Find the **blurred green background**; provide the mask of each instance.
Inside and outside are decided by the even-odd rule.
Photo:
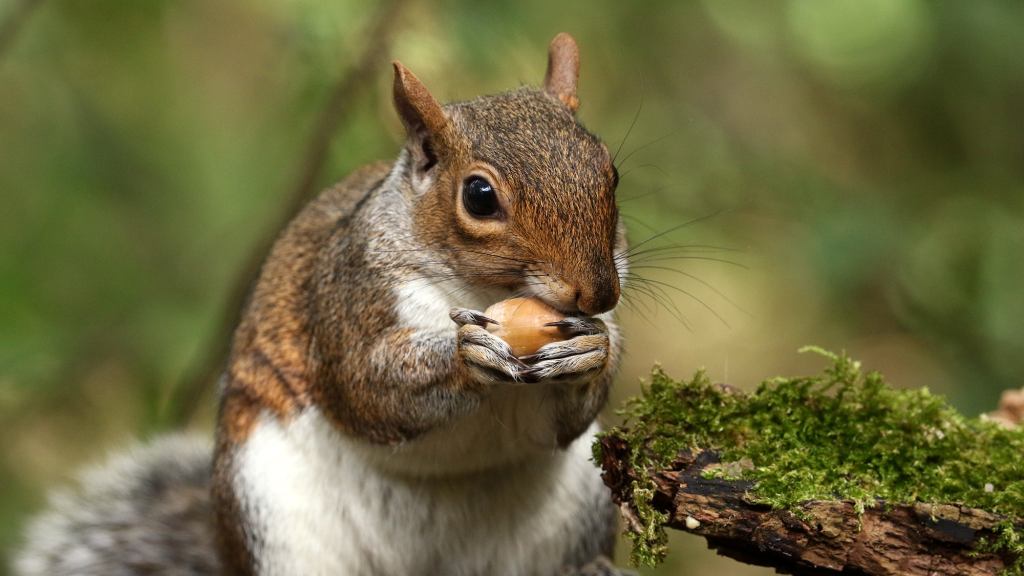
[[[713,378],[746,388],[769,376],[817,371],[822,361],[794,354],[805,343],[846,350],[900,386],[925,386],[947,395],[969,415],[992,409],[1002,389],[1024,385],[1024,65],[1024,4],[1015,2],[928,2],[917,0],[626,2],[611,0],[523,1],[501,7],[468,0],[409,1],[390,24],[395,40],[349,107],[351,114],[334,136],[319,184],[327,185],[363,162],[395,156],[402,132],[390,106],[390,57],[400,58],[442,99],[460,99],[542,80],[547,40],[563,29],[576,35],[582,49],[581,119],[620,153],[622,207],[634,244],[683,222],[699,219],[650,244],[710,245],[636,268],[664,291],[653,298],[635,290],[622,313],[629,353],[613,404],[638,390],[638,380],[656,360],[678,376],[706,366]],[[173,392],[211,349],[238,275],[286,209],[311,133],[332,85],[355,64],[378,4],[348,0],[99,0],[88,2],[43,0],[0,56],[0,240],[0,564],[5,565],[26,516],[43,505],[47,488],[67,482],[76,468],[120,446],[176,426]],[[696,538],[677,535],[662,574],[768,574],[716,556]],[[215,400],[210,390],[188,426],[210,430]],[[0,20],[14,13],[20,3],[0,0]]]

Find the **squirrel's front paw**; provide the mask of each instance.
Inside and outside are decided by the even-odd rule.
[[[489,383],[520,383],[525,381],[524,373],[531,368],[515,356],[506,342],[486,330],[486,323],[495,322],[480,312],[454,307],[450,312],[451,319],[459,325],[457,340],[459,357],[474,380]]]
[[[609,357],[610,343],[607,326],[598,318],[588,318],[568,317],[563,320],[552,324],[560,327],[563,331],[573,335],[570,339],[545,345],[535,354],[521,358],[531,367],[522,376],[527,381],[556,380],[561,381],[589,380],[607,367]]]

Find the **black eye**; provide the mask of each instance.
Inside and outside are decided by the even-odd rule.
[[[479,176],[472,176],[464,182],[462,194],[464,207],[470,215],[479,218],[485,218],[499,216],[500,206],[495,189],[487,180]]]

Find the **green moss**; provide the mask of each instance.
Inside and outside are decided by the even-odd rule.
[[[1008,430],[982,419],[967,419],[928,389],[902,391],[889,388],[878,372],[862,373],[858,362],[811,347],[833,361],[821,376],[767,380],[752,394],[735,394],[713,385],[702,371],[689,381],[675,381],[656,367],[642,397],[631,399],[623,410],[627,423],[608,432],[626,438],[631,450],[631,465],[642,471],[666,467],[680,450],[700,448],[720,451],[723,462],[752,461],[753,466],[724,466],[717,474],[733,474],[754,482],[753,498],[776,508],[794,510],[806,500],[851,499],[862,509],[881,499],[893,503],[959,503],[1007,516],[997,540],[983,544],[986,549],[1009,551],[1019,559],[1009,573],[1024,575],[1024,545],[1012,525],[1024,517],[1024,430]],[[642,531],[634,536],[633,562],[649,566],[664,556],[663,517],[650,506],[651,486],[634,484],[633,495]]]
[[[639,525],[627,532],[633,543],[632,556],[634,564],[638,565],[653,566],[667,554],[667,536],[663,524],[668,519],[668,515],[655,509],[651,502],[655,491],[649,486],[642,486],[637,481],[633,481],[630,487]]]

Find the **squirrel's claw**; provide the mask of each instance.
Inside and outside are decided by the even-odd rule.
[[[584,380],[603,369],[607,361],[607,352],[602,349],[589,352],[545,361],[540,361],[522,375],[525,382],[538,382],[544,380]]]
[[[502,361],[513,365],[519,368],[527,368],[528,366],[513,354],[509,346],[500,338],[484,330],[460,330],[460,344],[463,345],[469,344],[479,346],[486,349],[501,358]]]
[[[458,353],[465,366],[470,372],[474,380],[491,383],[522,383],[527,381],[523,374],[531,368],[514,355],[508,345],[501,339],[475,324],[467,324],[459,327],[458,344]]]
[[[538,381],[552,379],[566,380],[571,379],[583,379],[606,367],[609,354],[609,339],[606,333],[600,333],[583,335],[563,341],[544,345],[536,354],[521,358],[531,366],[523,375],[525,381]]]
[[[560,328],[570,339],[545,345],[534,354],[517,359],[506,342],[485,329],[487,324],[497,322],[479,312],[463,308],[451,308],[449,316],[459,327],[459,355],[476,380],[493,383],[533,383],[551,379],[562,381],[587,378],[607,365],[610,344],[606,325],[599,318],[568,317],[545,325]]]
[[[488,323],[498,325],[497,321],[490,318],[479,312],[470,309],[453,307],[449,312],[449,316],[454,322],[460,326],[473,325],[485,327]]]
[[[498,322],[477,311],[463,308],[452,308],[449,313],[450,318],[458,325],[458,354],[474,380],[491,383],[521,383],[526,381],[523,375],[529,368],[524,362],[515,356],[506,342],[486,330],[486,324],[498,324]]]
[[[608,331],[604,322],[596,318],[586,318],[569,316],[561,320],[547,323],[544,326],[553,327],[558,327],[566,334],[571,336],[590,335],[602,334]]]

